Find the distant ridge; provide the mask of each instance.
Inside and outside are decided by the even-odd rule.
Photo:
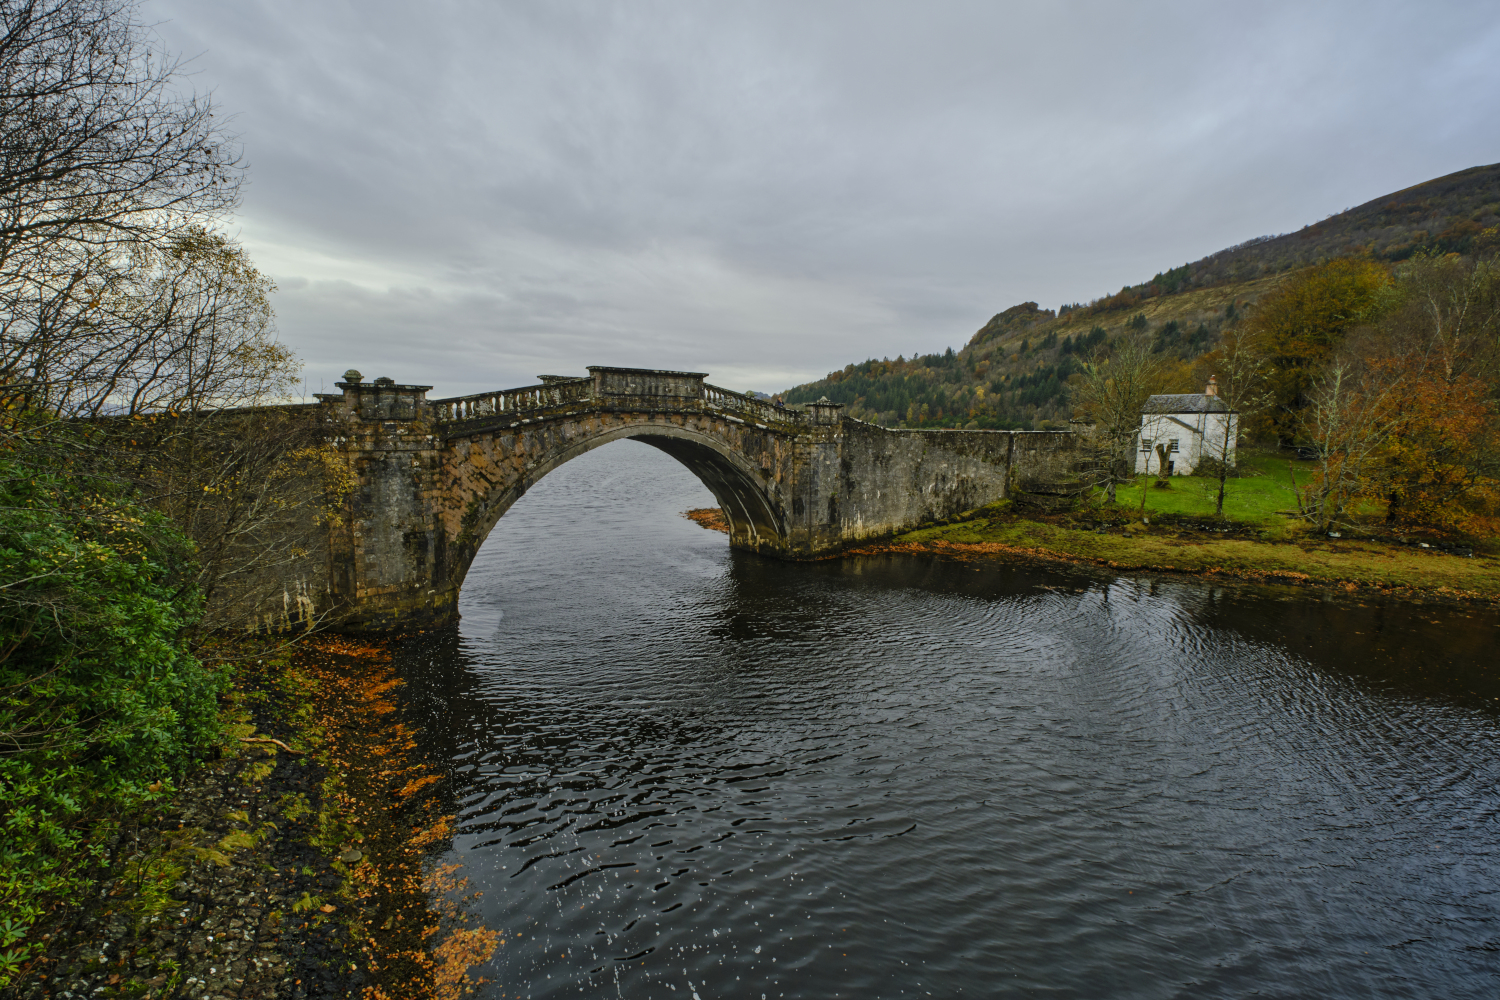
[[[1061,307],[1060,316],[1079,309],[1086,315],[1124,308],[1152,297],[1255,280],[1342,256],[1368,256],[1388,263],[1405,259],[1418,252],[1467,252],[1474,238],[1486,228],[1500,226],[1500,163],[1470,168],[1384,195],[1291,233],[1257,237],[1157,275],[1150,280],[1084,304]]]
[[[1339,256],[1366,256],[1385,262],[1401,261],[1419,252],[1466,253],[1480,232],[1500,225],[1500,163],[1463,170],[1387,194],[1291,233],[1254,238],[1089,302],[1065,305],[1054,311],[1029,301],[1007,308],[986,322],[961,350],[903,358],[864,361],[786,392],[787,403],[807,402],[823,396],[848,405],[850,415],[882,424],[937,427],[1046,427],[1066,425],[1068,409],[1064,386],[1089,350],[1127,330],[1151,336],[1155,348],[1187,363],[1213,349],[1240,312],[1294,271]]]
[[[1259,268],[1261,274],[1317,263],[1318,259],[1365,254],[1384,261],[1400,261],[1420,250],[1466,253],[1473,239],[1485,228],[1500,225],[1500,164],[1473,167],[1387,194],[1291,233],[1255,239],[1209,256],[1189,266],[1196,285],[1200,277],[1214,283],[1257,277],[1245,267]]]

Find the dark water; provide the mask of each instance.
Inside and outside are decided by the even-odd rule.
[[[906,557],[791,565],[729,552],[726,539],[678,516],[713,500],[684,469],[643,445],[622,441],[560,468],[505,516],[465,584],[462,625],[403,647],[409,713],[429,730],[431,752],[450,760],[461,830],[456,842],[488,925],[507,933],[483,996],[762,997],[1500,997],[1499,620],[1491,613],[1374,602],[1336,604],[1302,591],[1231,593],[1192,581],[1104,580]]]

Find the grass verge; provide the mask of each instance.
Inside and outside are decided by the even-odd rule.
[[[1003,558],[1091,564],[1129,572],[1169,572],[1231,577],[1253,581],[1326,585],[1348,589],[1367,588],[1490,602],[1500,600],[1500,560],[1479,551],[1468,557],[1383,540],[1313,536],[1296,523],[1278,524],[1275,531],[1262,531],[1252,524],[1212,520],[1190,515],[1157,513],[1148,525],[1129,520],[1125,508],[1095,508],[1064,516],[1034,517],[1016,513],[1007,503],[983,509],[970,519],[918,529],[863,551],[935,552],[967,558]]]
[[[1315,463],[1287,459],[1280,454],[1243,450],[1239,456],[1239,475],[1226,481],[1224,518],[1277,534],[1290,524],[1290,516],[1296,512],[1295,485],[1305,486],[1313,476]],[[1139,513],[1142,508],[1142,494],[1145,494],[1145,513],[1147,517],[1169,514],[1191,517],[1211,517],[1215,515],[1218,482],[1217,478],[1177,476],[1167,479],[1167,488],[1157,488],[1150,477],[1141,476],[1137,483],[1117,489],[1117,503],[1121,513]]]

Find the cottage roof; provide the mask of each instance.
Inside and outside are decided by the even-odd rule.
[[[1219,397],[1198,393],[1187,394],[1160,394],[1150,396],[1140,411],[1144,414],[1162,414],[1230,412],[1225,403]]]

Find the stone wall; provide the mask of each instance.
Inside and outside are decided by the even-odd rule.
[[[951,517],[1006,497],[1017,470],[1027,475],[1066,473],[1074,463],[1078,440],[1071,432],[1025,432],[972,430],[894,430],[845,419],[837,487],[827,491],[839,508],[838,533],[819,540],[830,547],[891,535],[933,520]]]
[[[132,440],[140,449],[120,471],[196,545],[199,561],[196,583],[205,596],[204,624],[214,629],[284,631],[315,620],[334,605],[328,527],[329,470],[338,462],[339,430],[327,423],[327,410],[318,404],[237,408],[205,412],[158,413],[130,421]]]
[[[1068,431],[1009,431],[1013,443],[1010,453],[1010,484],[1066,478],[1097,461],[1090,453],[1090,441],[1086,435]]]

